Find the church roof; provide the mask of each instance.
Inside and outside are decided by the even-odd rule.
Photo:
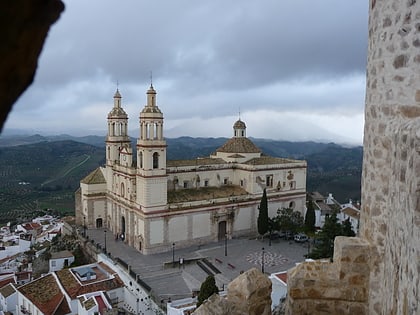
[[[100,167],[91,172],[91,173],[81,180],[81,183],[88,184],[101,184],[106,183],[106,181],[103,174],[101,168],[100,170]]]
[[[128,117],[126,113],[123,108],[119,107],[113,107],[111,111],[109,112],[108,117],[109,118],[113,118],[117,116],[119,117],[117,118],[126,118]]]
[[[254,165],[260,165],[279,164],[294,163],[299,162],[303,162],[307,163],[305,161],[301,161],[290,159],[282,158],[267,156],[262,156],[260,157],[251,159],[243,164]]]
[[[261,153],[261,150],[249,139],[245,137],[234,137],[230,139],[226,142],[226,143],[216,150],[216,152],[235,153]]]
[[[205,158],[200,158],[188,160],[168,160],[167,162],[167,166],[170,167],[195,166],[210,165],[220,164],[224,164],[226,163],[223,159],[219,158],[211,158],[207,157]]]
[[[246,124],[242,121],[240,120],[241,119],[237,120],[234,124],[233,128],[236,129],[246,129]]]

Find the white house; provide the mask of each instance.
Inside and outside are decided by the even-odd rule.
[[[98,292],[106,293],[112,304],[116,306],[123,300],[124,294],[124,284],[114,270],[102,263],[95,263],[87,265],[71,268],[62,269],[62,270],[50,273],[18,288],[18,293],[17,306],[21,314],[32,315],[48,315],[79,314],[79,312],[88,312],[84,314],[90,314],[91,307],[89,306],[91,302],[81,304],[80,300],[87,297],[86,301],[94,296],[96,306],[100,313],[105,308],[109,308],[110,303],[101,300],[105,296]],[[89,276],[86,276],[86,270],[89,270]]]
[[[7,285],[0,288],[0,306],[2,311],[5,312],[9,312],[13,314],[16,314],[17,297],[17,293],[15,285],[12,283],[7,284]]]
[[[49,271],[51,272],[60,270],[66,267],[68,267],[74,262],[75,258],[73,254],[69,251],[65,250],[66,251],[54,252],[51,254],[51,258],[49,260]]]
[[[274,273],[269,276],[270,281],[271,279],[272,285],[272,291],[271,296],[272,304],[271,308],[272,310],[277,306],[279,305],[280,300],[285,298],[287,294],[287,271],[283,271],[283,272]]]

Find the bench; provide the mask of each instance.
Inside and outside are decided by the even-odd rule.
[[[215,258],[215,261],[218,263],[222,264],[224,262],[220,260],[221,259]]]
[[[235,269],[236,267],[235,266],[229,263],[227,264],[230,268]]]

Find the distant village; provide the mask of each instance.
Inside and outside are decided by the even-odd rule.
[[[116,312],[120,314],[187,314],[195,309],[197,297],[188,297],[165,301],[164,305],[158,301],[154,301],[147,284],[142,281],[139,275],[133,273],[124,261],[112,259],[104,250],[103,246],[87,239],[83,226],[76,226],[74,217],[57,218],[50,215],[45,215],[17,225],[11,230],[9,225],[2,227],[0,231],[0,308],[2,314],[77,314],[90,315]],[[359,224],[360,204],[354,203],[339,204],[331,194],[324,196],[317,192],[308,194],[315,205],[316,227],[322,228],[326,218],[335,210],[339,221],[350,220],[353,230],[357,233]],[[285,297],[287,290],[287,271],[281,270],[268,276],[272,283],[272,309],[276,307],[281,299]],[[90,257],[97,257],[94,262],[81,265],[77,265],[75,253],[78,244],[91,245],[83,250],[92,251]],[[50,246],[59,238],[71,240],[70,249],[56,250],[64,247]],[[47,263],[40,273],[37,261],[41,256]]]

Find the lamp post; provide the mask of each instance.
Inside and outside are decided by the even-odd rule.
[[[264,247],[262,248],[262,252],[261,267],[261,272],[264,273],[264,256],[265,252],[264,251]]]
[[[173,268],[175,265],[175,243],[172,243],[172,256]]]
[[[107,231],[105,228],[104,233],[104,247],[105,255],[107,252],[106,239],[106,235]]]
[[[83,228],[84,232],[83,236],[86,237],[86,224],[85,220],[86,222],[86,218],[84,215],[83,220]]]
[[[225,233],[225,256],[227,256],[227,245],[228,235],[229,234]]]

